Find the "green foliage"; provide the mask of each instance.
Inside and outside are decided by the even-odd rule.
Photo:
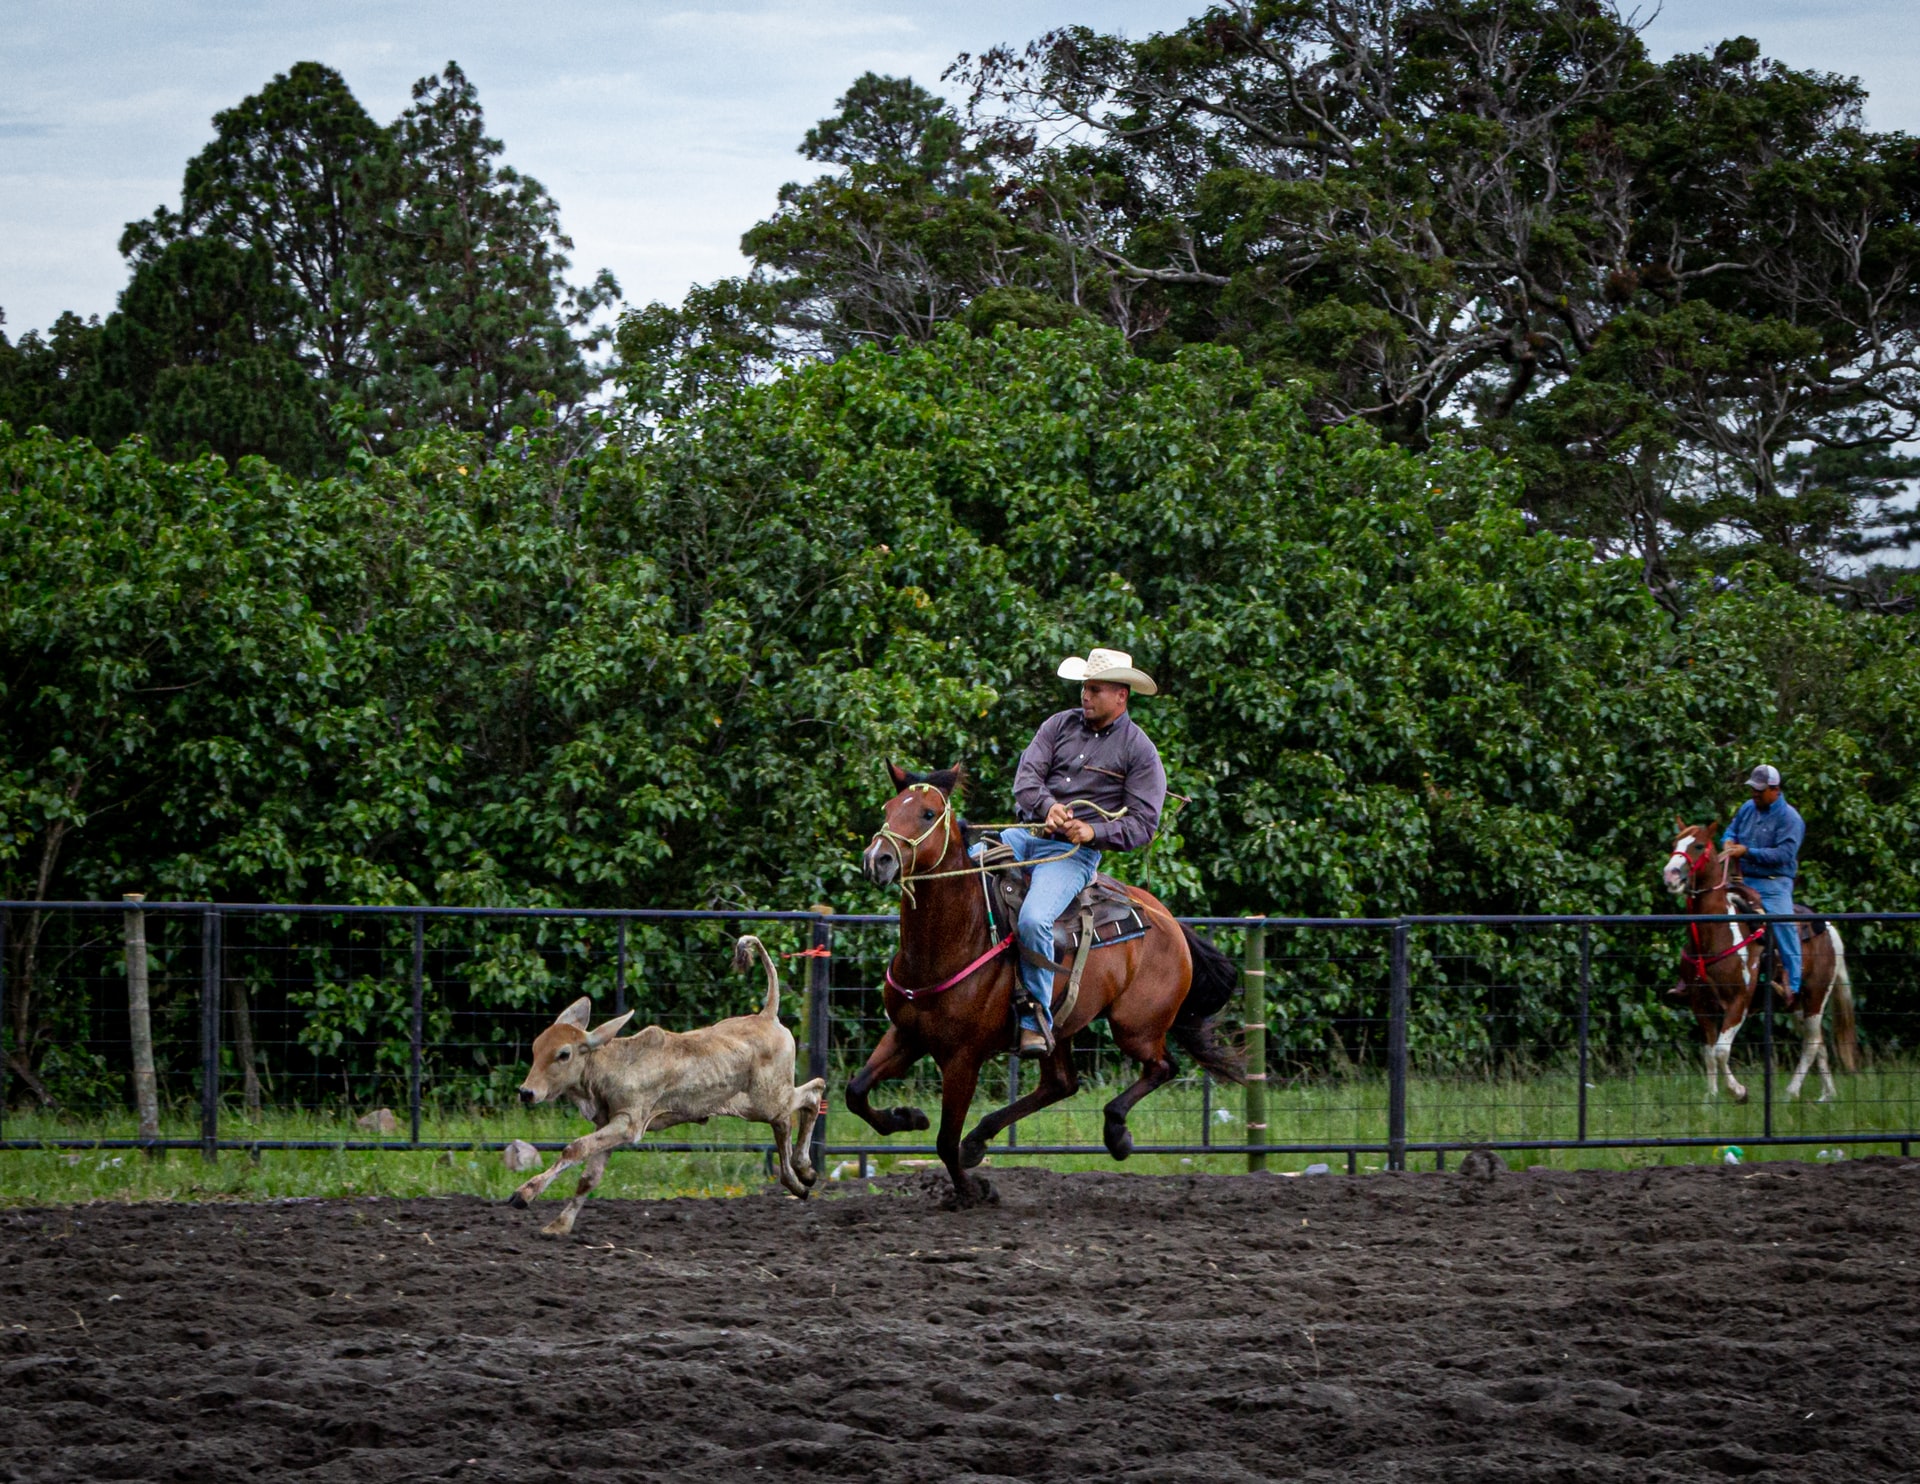
[[[882,756],[974,765],[976,814],[1003,816],[1013,760],[1033,725],[1071,699],[1050,674],[1059,655],[1101,640],[1134,650],[1168,689],[1140,709],[1191,806],[1153,867],[1183,904],[1312,912],[1646,909],[1657,901],[1652,860],[1672,814],[1721,814],[1761,752],[1786,769],[1809,817],[1847,820],[1851,867],[1816,844],[1810,866],[1824,902],[1910,897],[1912,619],[1834,611],[1751,567],[1676,628],[1650,600],[1634,568],[1528,527],[1510,479],[1485,454],[1446,445],[1413,454],[1354,427],[1321,433],[1293,394],[1269,389],[1230,352],[1195,347],[1168,364],[1132,358],[1116,335],[1086,328],[973,336],[951,329],[923,348],[861,353],[722,395],[578,459],[545,434],[515,434],[490,461],[450,436],[348,478],[300,482],[259,463],[168,465],[133,443],[108,456],[40,434],[10,435],[0,469],[14,511],[4,533],[8,892],[593,904],[863,902],[852,851],[868,830]]]
[[[974,817],[1006,818],[1013,764],[1036,723],[1072,699],[1052,673],[1060,656],[1100,642],[1131,650],[1165,690],[1138,708],[1188,806],[1148,863],[1119,861],[1184,909],[1326,915],[1657,910],[1671,817],[1725,818],[1755,760],[1776,762],[1811,824],[1804,895],[1829,909],[1903,907],[1917,898],[1915,619],[1841,611],[1752,564],[1673,623],[1629,564],[1528,525],[1511,476],[1486,453],[1444,442],[1415,453],[1356,425],[1329,431],[1227,349],[1194,346],[1166,363],[1132,357],[1119,335],[1084,324],[858,352],[763,383],[728,386],[582,456],[554,432],[514,433],[483,463],[478,442],[443,433],[343,478],[299,481],[260,461],[167,464],[134,440],[110,454],[42,432],[0,434],[0,659],[0,888],[15,899],[73,896],[628,906],[884,907],[855,864],[884,790],[880,761],[970,762]],[[312,1034],[350,1041],[396,1035],[392,973],[312,962]],[[538,986],[522,949],[501,941],[466,971],[478,1005],[516,1005]],[[1462,949],[1547,1014],[1565,976],[1492,942]],[[1334,961],[1309,986],[1320,1017],[1365,1015],[1380,986]],[[1650,974],[1625,977],[1621,1034],[1657,1034]],[[1459,1025],[1434,1025],[1420,1044],[1474,1053]]]
[[[580,402],[594,386],[572,334],[617,297],[617,285],[604,270],[591,285],[575,291],[563,281],[572,243],[560,230],[557,205],[538,182],[496,162],[504,146],[486,135],[476,88],[451,62],[441,75],[416,82],[413,99],[368,167],[367,195],[376,210],[365,247],[352,265],[353,280],[372,327],[374,374],[357,389],[384,424],[403,429],[445,426],[498,438],[533,419],[543,397],[570,406]]]
[[[968,88],[964,117],[905,80],[863,76],[801,147],[840,172],[782,192],[780,209],[743,239],[765,283],[781,294],[780,322],[835,351],[877,335],[928,339],[940,323],[1057,325],[1082,314],[1104,319],[1156,359],[1196,344],[1231,344],[1272,383],[1300,386],[1317,423],[1364,421],[1416,449],[1449,432],[1506,452],[1527,472],[1529,510],[1558,529],[1634,555],[1670,610],[1688,576],[1757,559],[1806,587],[1882,601],[1884,580],[1855,581],[1833,561],[1906,542],[1912,521],[1885,513],[1913,476],[1898,447],[1916,433],[1911,371],[1920,352],[1920,288],[1910,275],[1920,177],[1910,139],[1866,130],[1858,82],[1767,60],[1749,38],[1657,63],[1641,44],[1638,19],[1606,0],[1419,0],[1395,5],[1296,0],[1211,7],[1180,27],[1134,40],[1078,25],[958,61],[948,74]],[[1844,478],[1803,477],[1835,461],[1852,463]]]

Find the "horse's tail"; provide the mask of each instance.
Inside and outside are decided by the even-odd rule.
[[[1189,991],[1169,1031],[1169,1037],[1210,1073],[1230,1082],[1244,1084],[1247,1076],[1242,1054],[1233,1048],[1222,1044],[1214,1034],[1213,1017],[1228,1004],[1238,986],[1238,972],[1234,964],[1219,948],[1181,924],[1193,967]]]
[[[765,945],[755,936],[748,934],[736,939],[732,965],[737,972],[748,968],[752,960],[753,952],[757,951],[765,966],[767,981],[766,995],[760,1014],[767,1019],[777,1018],[780,989],[776,965]]]
[[[1844,946],[1838,926],[1830,923],[1828,927],[1834,953],[1834,976],[1832,990],[1834,1006],[1834,1041],[1836,1052],[1844,1070],[1851,1072],[1857,1071],[1859,1062],[1851,984]]]

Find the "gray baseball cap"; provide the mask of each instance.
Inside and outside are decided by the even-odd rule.
[[[1747,781],[1748,788],[1757,791],[1780,786],[1781,776],[1777,769],[1769,765],[1762,764],[1754,768]]]

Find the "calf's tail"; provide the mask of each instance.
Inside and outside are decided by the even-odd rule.
[[[766,947],[756,936],[750,934],[739,937],[736,941],[732,964],[737,972],[748,968],[756,951],[764,964],[767,978],[767,985],[764,1003],[759,1013],[766,1018],[777,1019],[779,999],[779,981],[775,962]]]
[[[1229,1003],[1238,986],[1238,972],[1232,961],[1217,947],[1182,924],[1182,928],[1192,963],[1192,978],[1188,993],[1169,1031],[1169,1038],[1214,1076],[1243,1085],[1247,1076],[1242,1053],[1218,1040],[1212,1019]]]

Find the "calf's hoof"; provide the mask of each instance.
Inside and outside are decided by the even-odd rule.
[[[514,1192],[509,1198],[509,1204],[513,1209],[520,1210],[525,1209],[531,1204],[523,1188]]]
[[[1748,1093],[1744,1088],[1732,1094],[1735,1104],[1745,1105],[1748,1100]]]
[[[572,1221],[564,1218],[557,1218],[540,1228],[540,1234],[549,1236],[562,1237],[570,1235],[573,1227]]]

